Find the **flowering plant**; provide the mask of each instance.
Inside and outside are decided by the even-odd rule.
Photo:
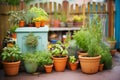
[[[81,15],[77,16],[79,15],[75,15],[74,17],[73,15],[73,20],[77,22],[82,22],[85,17],[86,16]]]

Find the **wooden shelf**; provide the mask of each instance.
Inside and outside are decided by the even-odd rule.
[[[80,30],[80,27],[63,27],[55,28],[51,27],[50,26],[49,31],[71,31],[76,30]]]

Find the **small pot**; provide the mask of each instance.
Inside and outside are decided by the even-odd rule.
[[[51,73],[52,71],[53,64],[51,65],[44,65],[45,69],[45,70],[47,73]]]
[[[117,51],[116,49],[111,49],[113,50],[110,50],[111,55],[114,56]]]
[[[19,27],[24,27],[25,23],[25,21],[21,20],[19,23]]]
[[[99,66],[99,70],[100,72],[103,71],[104,64],[100,64]]]

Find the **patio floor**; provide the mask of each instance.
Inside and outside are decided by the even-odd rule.
[[[0,70],[0,80],[120,80],[120,53],[116,53],[114,57],[113,58],[113,68],[110,70],[105,70],[101,72],[99,72],[95,74],[86,74],[82,73],[80,69],[79,69],[76,71],[72,71],[67,69],[63,72],[59,72],[53,71],[52,73],[48,74],[44,73],[36,74],[37,75],[33,74],[35,75],[31,74],[28,74],[24,72],[18,72],[20,73],[16,76],[12,77],[5,76],[3,70]]]

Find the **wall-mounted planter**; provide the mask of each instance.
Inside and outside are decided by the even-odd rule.
[[[29,33],[33,33],[36,37],[37,35],[38,41],[38,46],[33,50],[43,50],[47,49],[48,35],[48,30],[49,30],[48,26],[44,26],[46,27],[35,28],[37,27],[29,27],[17,28],[16,32],[17,34],[17,43],[23,53],[26,52],[28,52],[32,50],[30,49],[29,49],[25,43],[26,37]]]

